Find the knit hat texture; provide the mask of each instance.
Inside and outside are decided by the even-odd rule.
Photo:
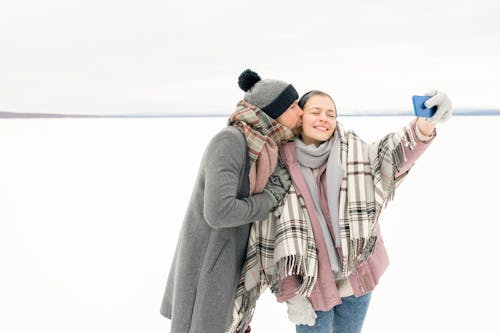
[[[238,84],[241,89],[245,91],[244,100],[251,104],[256,106],[262,110],[268,115],[274,119],[278,118],[283,113],[289,108],[294,101],[298,99],[298,93],[292,85],[283,81],[271,79],[261,79],[259,75],[249,69],[247,69],[241,73],[238,79]]]

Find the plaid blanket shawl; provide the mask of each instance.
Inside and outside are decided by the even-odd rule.
[[[381,211],[394,196],[394,191],[405,176],[395,177],[398,171],[406,160],[404,149],[405,145],[412,149],[416,145],[411,127],[403,127],[399,132],[391,133],[374,143],[368,144],[363,141],[352,131],[345,132],[342,125],[338,122],[337,129],[340,135],[341,145],[341,162],[345,173],[341,185],[339,201],[339,220],[342,258],[342,277],[346,278],[360,265],[364,263],[373,252],[377,238],[376,227]]]
[[[310,295],[314,287],[316,281],[318,262],[315,242],[310,219],[303,199],[292,184],[283,201],[269,216],[266,220],[254,223],[251,228],[247,248],[246,262],[243,268],[237,289],[233,315],[233,322],[225,332],[232,333],[238,328],[242,333],[250,323],[258,297],[270,286],[273,293],[279,292],[279,281],[288,275],[300,275],[301,283],[298,290],[301,294]],[[277,167],[285,167],[280,163]]]
[[[405,127],[399,132],[389,134],[379,141],[371,144],[364,143],[353,131],[346,132],[341,124],[337,122],[337,128],[341,142],[341,163],[345,172],[341,185],[339,201],[339,223],[340,229],[343,276],[347,277],[373,253],[377,237],[376,227],[381,211],[394,196],[395,189],[405,176],[394,177],[406,159],[404,155],[404,145],[412,149],[415,144],[411,127]],[[247,249],[247,255],[237,290],[233,315],[233,321],[225,333],[234,333],[237,329],[243,332],[250,324],[258,297],[269,287],[273,293],[279,292],[279,280],[291,275],[298,275],[300,283],[296,293],[305,296],[310,295],[316,283],[318,262],[315,243],[310,220],[304,201],[293,184],[284,200],[266,220],[254,223],[251,228]],[[276,167],[285,167],[281,163]]]

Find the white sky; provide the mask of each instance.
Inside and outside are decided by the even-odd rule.
[[[301,93],[318,88],[331,92],[340,110],[410,110],[412,94],[420,94],[429,88],[437,88],[448,93],[457,107],[500,108],[498,93],[500,85],[500,2],[495,0],[457,1],[317,1],[221,1],[104,1],[37,1],[1,0],[0,5],[0,110],[23,112],[103,113],[167,112],[179,114],[188,113],[230,113],[243,92],[236,85],[237,78],[242,69],[251,68],[265,78],[276,78],[292,82]]]

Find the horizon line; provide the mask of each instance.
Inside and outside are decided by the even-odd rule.
[[[0,119],[18,119],[41,118],[204,118],[229,117],[231,114],[223,114],[213,113],[209,114],[193,113],[184,114],[164,113],[146,113],[142,114],[138,113],[122,114],[78,114],[56,113],[34,113],[20,112],[0,111]],[[351,112],[341,113],[341,116],[350,117],[381,117],[404,116],[414,116],[411,111],[404,112],[397,111],[393,112],[389,111],[384,112],[376,111],[371,112],[367,111],[361,111],[359,112]],[[495,116],[500,115],[500,109],[457,109],[453,111],[453,116]]]

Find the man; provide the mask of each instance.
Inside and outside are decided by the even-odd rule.
[[[172,320],[171,333],[223,333],[231,320],[236,289],[245,257],[250,226],[252,222],[264,219],[284,196],[291,183],[288,173],[281,168],[276,168],[279,145],[293,139],[292,129],[299,125],[302,111],[298,105],[298,94],[292,85],[278,80],[262,79],[254,72],[246,70],[239,77],[239,85],[245,92],[244,101],[239,103],[236,111],[231,115],[228,126],[220,131],[211,141],[205,151],[189,205],[181,229],[161,308],[161,314]]]

